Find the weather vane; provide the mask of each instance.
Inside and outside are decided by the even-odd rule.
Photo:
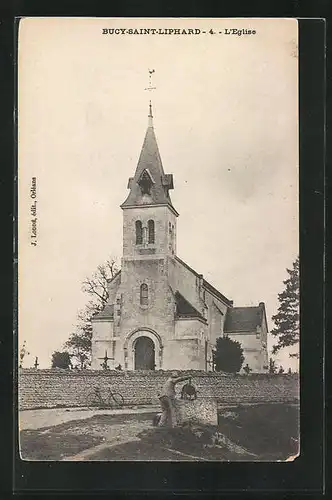
[[[149,74],[149,86],[143,90],[151,91],[156,89],[156,87],[153,87],[152,84],[152,74],[156,72],[155,71],[154,69],[150,70],[150,69],[148,70]]]

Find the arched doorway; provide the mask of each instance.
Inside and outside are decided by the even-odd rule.
[[[155,348],[154,343],[151,338],[145,336],[141,336],[135,341],[134,350],[135,370],[154,370],[156,365],[155,364]]]
[[[146,327],[138,328],[132,331],[127,335],[123,345],[124,355],[124,366],[125,370],[135,370],[135,356],[136,358],[135,348],[136,342],[141,338],[148,338],[152,341],[154,350],[153,354],[154,356],[154,361],[155,365],[153,369],[158,370],[162,368],[163,364],[163,347],[162,340],[159,334],[150,328]],[[151,343],[149,348],[149,345],[147,350],[151,350]],[[150,366],[154,364],[151,362]],[[137,349],[140,349],[139,345]]]

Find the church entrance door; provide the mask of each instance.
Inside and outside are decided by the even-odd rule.
[[[145,336],[141,336],[136,340],[134,350],[135,348],[135,370],[155,370],[155,351],[154,342],[150,338]]]

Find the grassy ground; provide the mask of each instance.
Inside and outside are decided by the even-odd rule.
[[[175,447],[176,449],[165,446],[161,447],[159,443],[149,443],[145,441],[140,442],[132,442],[105,449],[95,454],[95,456],[90,460],[107,461],[187,461],[217,461],[224,460],[229,461],[238,460],[237,455],[226,451],[221,452],[220,450],[214,452],[188,445],[185,448],[182,452]]]
[[[65,436],[56,429],[48,431],[43,434],[39,431],[33,430],[22,431],[20,438],[20,446],[21,458],[25,460],[44,460],[57,461],[61,460],[65,457],[78,453],[83,450],[94,446],[98,444],[102,441],[101,437],[90,436],[86,435],[73,435],[69,434]]]
[[[198,430],[197,426],[193,431],[188,428],[166,429],[168,428],[147,429],[140,433],[140,441],[128,443],[108,448],[96,453],[93,460],[134,460],[149,461],[153,460],[166,461],[171,461],[228,460],[228,461],[239,460],[238,454],[224,448],[213,447],[209,448],[204,446],[208,443],[207,439],[201,439],[202,427],[199,427],[199,438],[194,432]]]
[[[118,436],[129,435],[135,435],[151,425],[152,419],[155,413],[149,414],[115,415],[107,415],[99,414],[86,419],[74,420],[57,425],[34,430],[22,430],[20,433],[20,445],[21,457],[26,460],[62,460],[88,449],[92,448],[106,441],[110,441]]]
[[[250,407],[237,407],[234,412],[235,418],[226,418],[221,414],[218,419],[219,425],[223,433],[227,435],[230,439],[256,454],[263,457],[264,460],[286,460],[289,456],[298,454],[299,446],[299,410],[298,406],[293,405],[271,404],[269,405],[258,405]]]
[[[258,460],[284,460],[298,452],[298,408],[295,406],[281,405],[263,405],[248,407],[239,406],[230,410],[225,410],[220,413],[218,426],[188,426],[174,429],[154,428],[151,423],[154,414],[110,415],[97,415],[84,420],[78,420],[36,430],[24,430],[20,432],[21,453],[22,459],[37,460],[64,460],[82,453],[77,460],[175,460],[179,461],[198,460],[243,460],[247,461]],[[212,444],[212,435],[221,435],[221,441],[215,441],[216,446]]]

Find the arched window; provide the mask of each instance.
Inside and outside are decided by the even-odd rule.
[[[155,242],[155,225],[153,220],[149,220],[148,223],[148,243],[150,244],[154,244]]]
[[[143,305],[148,305],[148,285],[144,283],[143,283],[140,288],[140,304]]]
[[[135,224],[136,230],[136,244],[142,244],[143,240],[142,222],[139,220],[137,220]]]

